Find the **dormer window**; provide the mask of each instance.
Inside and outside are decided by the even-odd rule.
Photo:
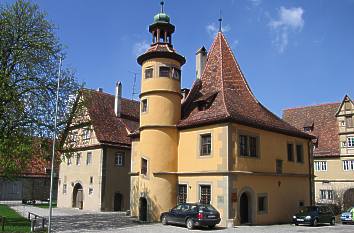
[[[159,76],[161,77],[165,77],[169,78],[170,76],[170,74],[171,68],[167,66],[160,66],[159,69]]]
[[[314,128],[314,121],[312,120],[308,120],[304,123],[303,128],[304,132],[312,132]]]

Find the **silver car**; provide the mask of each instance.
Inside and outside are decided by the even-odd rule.
[[[353,216],[352,211],[354,207],[350,207],[347,211],[343,212],[340,217],[342,224],[353,223],[352,214]]]

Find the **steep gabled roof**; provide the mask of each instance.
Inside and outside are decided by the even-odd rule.
[[[353,104],[354,104],[354,103],[350,98],[348,95],[345,95],[337,110],[336,115],[337,116],[338,116],[342,108],[345,103],[345,102],[349,102]]]
[[[285,134],[307,138],[313,137],[302,132],[284,121],[268,110],[256,99],[243,75],[237,62],[223,34],[220,31],[215,38],[208,55],[206,65],[200,80],[195,82],[191,90],[182,106],[182,119],[177,126],[180,128],[185,128],[221,122],[234,122],[258,128],[274,131]],[[205,103],[205,106],[200,107],[201,103],[197,100],[205,99],[216,94],[211,103]]]
[[[336,116],[336,112],[341,103],[329,103],[327,104],[323,104],[311,106],[292,108],[283,110],[283,119],[294,126],[300,130],[303,130],[304,126],[308,125],[307,121],[308,122],[313,122],[313,129],[311,133],[318,138],[317,142],[317,146],[314,150],[314,156],[320,157],[321,156],[332,157],[339,156],[339,143],[338,126]]]
[[[130,138],[128,137],[128,133],[134,131],[139,125],[139,102],[123,98],[121,102],[122,106],[121,111],[121,117],[116,117],[114,110],[114,104],[115,98],[113,95],[97,91],[84,89],[86,90],[81,91],[84,98],[84,103],[87,109],[97,138],[100,143],[126,144],[130,144]]]

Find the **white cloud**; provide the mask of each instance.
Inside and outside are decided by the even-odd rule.
[[[271,20],[269,23],[270,28],[275,31],[276,36],[273,42],[278,49],[280,53],[284,52],[288,44],[289,38],[289,33],[294,32],[300,32],[302,29],[304,25],[304,21],[303,17],[304,11],[301,7],[289,8],[281,7],[279,11],[278,12],[278,19],[274,20]]]
[[[213,23],[212,23],[208,25],[207,24],[206,29],[207,33],[212,37],[213,37],[217,34],[219,30],[219,26],[217,24]],[[226,33],[227,32],[231,30],[231,27],[228,25],[224,25],[226,26],[222,26],[222,32]]]
[[[133,54],[136,56],[140,55],[146,51],[150,46],[150,44],[146,42],[146,40],[138,42],[136,42],[133,46]]]

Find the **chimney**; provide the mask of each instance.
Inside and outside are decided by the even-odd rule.
[[[196,53],[196,78],[199,79],[200,79],[204,69],[206,63],[207,57],[207,52],[204,46],[203,47],[199,49]]]
[[[97,89],[98,92],[103,92],[103,88],[100,87],[98,88]]]
[[[120,117],[121,115],[121,107],[122,91],[122,85],[120,81],[118,81],[116,82],[115,91],[115,101],[114,110],[117,117]]]

